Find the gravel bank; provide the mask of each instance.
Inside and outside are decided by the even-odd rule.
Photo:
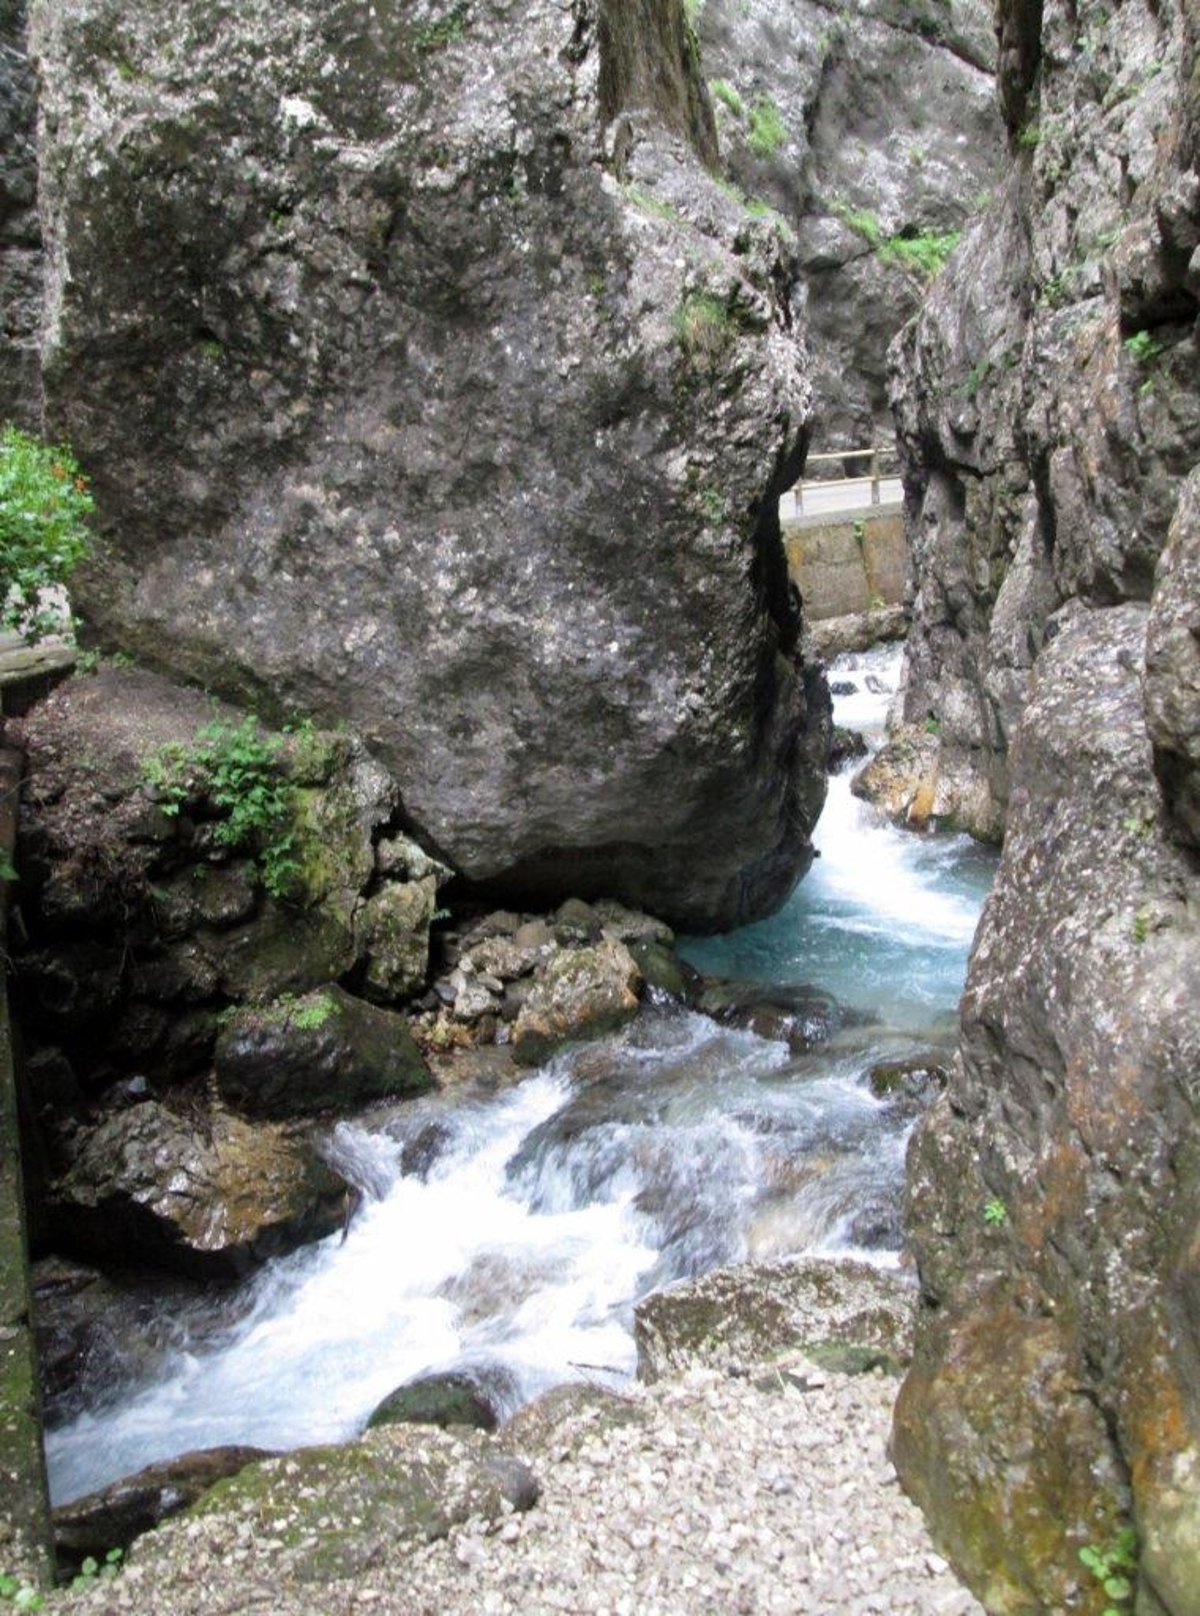
[[[327,1581],[314,1577],[313,1556],[299,1577],[287,1540],[296,1541],[296,1515],[288,1514],[287,1528],[263,1533],[247,1507],[176,1522],[144,1539],[120,1579],[85,1596],[88,1610],[206,1616],[252,1610],[309,1616],[369,1611],[407,1616],[603,1613],[619,1616],[695,1616],[699,1613],[818,1613],[822,1616],[964,1616],[982,1610],[935,1552],[918,1513],[901,1492],[885,1450],[897,1381],[878,1372],[856,1377],[824,1372],[796,1355],[734,1375],[705,1366],[623,1396],[574,1391],[552,1395],[517,1417],[495,1444],[525,1458],[542,1482],[542,1499],[530,1513],[467,1518],[440,1541],[409,1548],[381,1540],[354,1578]],[[304,1486],[296,1484],[287,1504],[303,1508]],[[466,1445],[440,1432],[421,1440]],[[355,1529],[354,1519],[335,1523],[339,1531]],[[329,1530],[328,1516],[308,1524]]]

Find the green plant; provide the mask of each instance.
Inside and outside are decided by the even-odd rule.
[[[79,1571],[70,1584],[71,1588],[76,1590],[90,1588],[98,1582],[115,1578],[120,1570],[125,1551],[118,1547],[109,1550],[102,1561],[98,1561],[95,1557],[89,1556],[82,1561]]]
[[[325,1025],[336,1013],[336,1004],[328,995],[319,994],[308,1003],[297,1008],[290,1018],[293,1026],[301,1030],[316,1030]]]
[[[1036,121],[1030,121],[1019,129],[1016,136],[1016,143],[1019,149],[1030,150],[1036,149],[1042,138],[1042,133],[1040,127]]]
[[[1159,342],[1144,328],[1124,339],[1123,346],[1136,363],[1143,365],[1149,364],[1163,352],[1163,345]]]
[[[961,231],[927,233],[908,236],[898,234],[889,238],[879,246],[880,260],[906,268],[925,280],[932,280],[942,269],[961,238]]]
[[[976,363],[968,373],[964,385],[964,391],[969,402],[974,400],[981,386],[985,383],[993,368],[990,358],[984,357]]]
[[[142,776],[158,798],[161,811],[169,817],[177,817],[190,797],[202,791],[224,816],[214,827],[215,840],[225,847],[252,852],[264,887],[276,898],[291,896],[300,870],[295,858],[294,787],[279,770],[278,757],[283,743],[280,737],[261,735],[257,719],[249,715],[238,727],[217,721],[198,730],[192,748],[170,742],[146,759]]]
[[[734,86],[725,80],[718,79],[709,82],[709,90],[713,97],[723,103],[739,119],[744,118],[746,112],[744,100]]]
[[[35,1586],[8,1573],[0,1573],[0,1601],[11,1605],[15,1610],[36,1611],[44,1609],[44,1599]]]
[[[734,323],[720,300],[708,293],[694,293],[688,295],[676,311],[673,320],[676,336],[686,352],[692,355],[714,357],[724,349],[734,331]]]
[[[687,22],[694,32],[698,29],[704,10],[706,0],[684,0],[684,11]]]
[[[1107,1546],[1099,1548],[1093,1545],[1087,1545],[1079,1549],[1079,1559],[1084,1566],[1100,1583],[1109,1602],[1102,1616],[1124,1616],[1134,1595],[1137,1566],[1137,1537],[1133,1527],[1124,1527]]]
[[[941,723],[939,718],[933,713],[929,713],[924,721],[923,727],[926,733],[933,735],[939,735],[941,730]]]
[[[872,248],[878,249],[884,239],[883,230],[877,215],[870,210],[849,208],[846,204],[834,203],[832,209],[835,216],[867,241]]]
[[[862,550],[865,544],[866,534],[866,527],[865,520],[861,519],[856,519],[852,525],[852,531],[855,542],[859,549]]]
[[[418,51],[430,54],[460,40],[464,33],[467,8],[466,0],[459,0],[442,20],[418,26],[413,33],[413,42]]]
[[[722,524],[728,520],[728,506],[724,497],[716,488],[706,487],[700,491],[699,502],[706,519],[713,524]]]
[[[780,149],[786,141],[787,133],[781,112],[775,103],[768,97],[759,97],[749,105],[747,143],[757,155],[764,157],[770,156]]]
[[[62,587],[90,548],[91,538],[85,523],[94,506],[86,479],[68,448],[44,444],[9,423],[0,430],[0,626],[21,631],[31,642],[63,626],[62,613],[47,603],[46,594]]]
[[[1122,828],[1127,832],[1144,840],[1150,839],[1154,835],[1156,821],[1153,815],[1135,815],[1126,816],[1122,821]]]
[[[1008,1213],[1004,1201],[997,1197],[988,1200],[983,1209],[983,1218],[986,1225],[997,1227],[1006,1224],[1008,1220]]]
[[[644,211],[675,223],[685,223],[684,217],[675,207],[636,184],[630,184],[625,187],[625,193],[629,200]]]
[[[1153,917],[1150,909],[1144,908],[1136,912],[1131,929],[1132,940],[1139,945],[1144,944],[1148,938]]]

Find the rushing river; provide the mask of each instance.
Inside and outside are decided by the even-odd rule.
[[[777,917],[725,937],[690,941],[683,950],[703,972],[770,984],[813,984],[874,1017],[806,1056],[677,1008],[651,1011],[623,1034],[565,1053],[507,1093],[435,1096],[384,1114],[370,1127],[339,1124],[333,1145],[369,1197],[343,1244],[335,1238],[273,1264],[218,1312],[180,1312],[173,1347],[143,1382],[110,1389],[104,1401],[47,1434],[54,1499],[65,1501],[156,1460],[198,1448],[238,1442],[273,1448],[344,1439],[358,1432],[379,1400],[420,1371],[469,1366],[480,1371],[506,1409],[575,1374],[618,1380],[633,1372],[632,1304],[658,1285],[742,1258],[853,1251],[896,1261],[904,1151],[912,1113],[874,1098],[865,1078],[873,1063],[925,1051],[950,1037],[971,938],[995,861],[961,836],[913,836],[887,827],[851,796],[846,774],[834,780],[817,839],[821,855],[809,877]],[[837,702],[838,721],[879,740],[899,652],[874,652],[841,661],[833,674],[858,688]]]

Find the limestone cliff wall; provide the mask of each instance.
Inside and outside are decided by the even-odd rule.
[[[698,27],[726,171],[742,191],[773,204],[796,230],[803,273],[804,314],[821,447],[853,446],[891,437],[886,358],[889,341],[920,306],[926,276],[884,243],[892,239],[951,235],[977,215],[1003,172],[1003,129],[994,94],[995,39],[988,0],[833,0],[704,0]]]
[[[25,7],[21,0],[5,0],[0,6],[0,421],[13,420],[27,430],[37,430],[41,419],[41,398],[39,348],[42,295],[41,237],[37,211],[36,88],[26,46]]]
[[[893,352],[916,587],[905,716],[939,721],[939,785],[962,818],[1006,839],[995,890],[984,912],[967,980],[957,1072],[911,1148],[909,1222],[923,1286],[916,1359],[897,1408],[896,1456],[903,1478],[992,1612],[1101,1611],[1109,1602],[1077,1551],[1112,1552],[1126,1526],[1138,1535],[1136,1609],[1147,1616],[1200,1613],[1200,1138],[1197,999],[1196,733],[1200,732],[1200,644],[1196,632],[1200,423],[1196,326],[1200,232],[1195,7],[1000,2],[1001,102],[1010,126],[1010,174],[997,200]]]
[[[696,927],[732,923],[778,904],[811,857],[808,834],[822,800],[827,701],[819,674],[801,664],[773,499],[798,470],[812,390],[793,318],[794,259],[776,222],[753,217],[709,178],[713,119],[680,1],[516,5],[508,0],[359,7],[323,0],[297,7],[184,0],[146,10],[112,0],[34,0],[31,35],[42,78],[41,177],[48,283],[44,360],[49,419],[93,472],[103,542],[77,598],[96,636],[261,710],[346,720],[397,778],[409,824],[469,880],[529,900],[607,890]]]

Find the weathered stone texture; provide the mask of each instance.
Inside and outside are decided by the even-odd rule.
[[[39,347],[42,292],[41,236],[37,212],[36,93],[33,70],[26,51],[24,0],[5,0],[0,7],[0,422],[11,419],[27,430],[37,430],[41,419]]]
[[[1148,599],[1183,477],[1200,454],[1200,396],[1196,388],[1195,292],[1187,265],[1200,237],[1200,191],[1186,141],[1191,124],[1184,18],[1174,7],[1155,9],[1130,0],[1110,16],[1102,7],[1048,7],[1040,43],[1032,7],[1002,7],[1001,31],[1022,63],[1026,91],[1010,86],[1012,166],[1004,187],[892,351],[893,392],[903,457],[915,594],[903,713],[908,720],[939,719],[942,772],[976,781],[974,830],[990,838],[1003,830],[1009,789],[1008,749],[1048,617],[1074,595],[1099,603]]]
[[[1200,1613],[1200,1348],[1195,1227],[1200,1216],[1197,815],[1196,462],[1200,455],[1194,256],[1200,236],[1194,7],[1001,5],[1001,99],[1012,130],[1012,170],[1002,196],[893,351],[917,587],[904,714],[939,719],[936,768],[956,774],[974,791],[975,828],[1006,840],[968,973],[958,1071],[913,1139],[908,1218],[923,1287],[914,1365],[897,1406],[897,1467],[971,1585],[997,1616],[1104,1609],[1104,1591],[1077,1559],[1080,1546],[1107,1549],[1126,1522],[1139,1536],[1138,1611],[1168,1616]]]
[[[590,6],[376,6],[174,3],[141,11],[107,0],[37,1],[31,28],[44,85],[41,160],[49,278],[45,365],[49,416],[93,472],[103,544],[78,586],[78,602],[98,635],[253,706],[346,719],[398,781],[408,820],[468,878],[539,900],[608,891],[697,926],[730,923],[778,904],[809,860],[827,723],[823,683],[800,663],[773,502],[798,468],[811,394],[789,300],[795,266],[776,222],[751,217],[704,169],[706,104],[677,0],[648,35],[633,0]]]

